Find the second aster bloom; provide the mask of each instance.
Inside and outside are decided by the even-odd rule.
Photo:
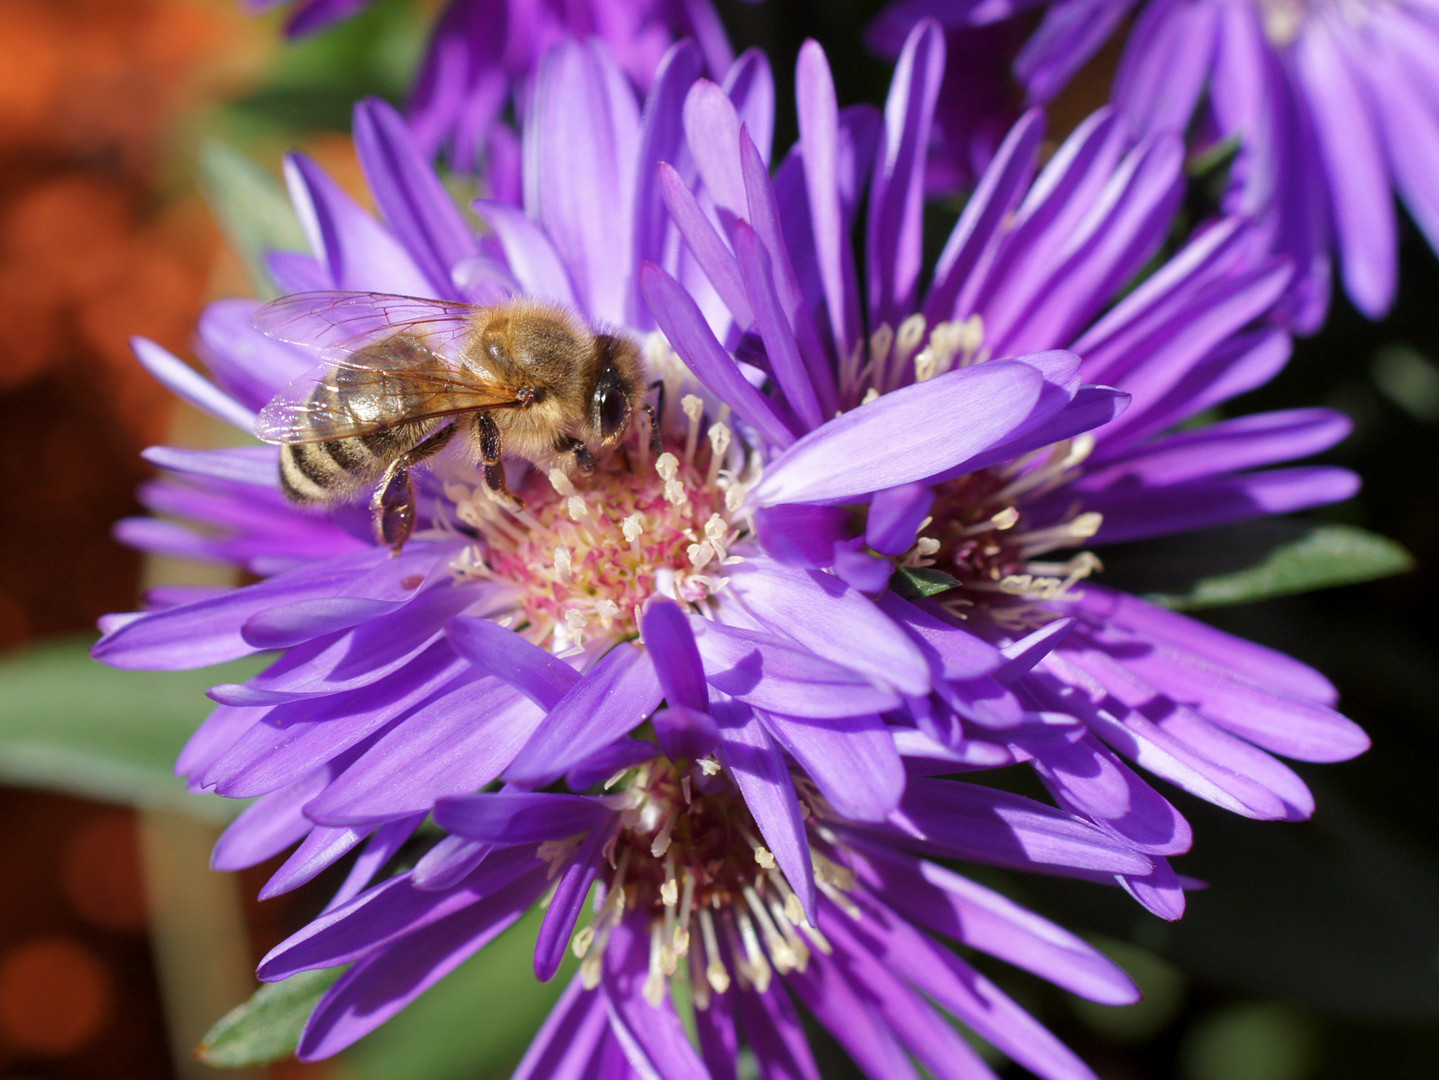
[[[1083,124],[1035,177],[1041,118],[1031,113],[1009,133],[961,216],[927,281],[919,258],[923,157],[943,63],[943,37],[931,23],[907,39],[882,123],[863,109],[839,111],[822,51],[806,45],[797,74],[800,143],[769,181],[738,122],[730,120],[737,152],[700,155],[699,195],[667,171],[665,194],[690,246],[732,311],[738,353],[766,366],[766,408],[795,417],[842,414],[823,431],[805,435],[750,490],[760,543],[787,566],[827,569],[908,614],[908,626],[939,651],[971,634],[995,644],[1013,660],[984,693],[936,668],[932,694],[907,697],[905,712],[943,770],[982,733],[1033,765],[1059,802],[1153,855],[1179,853],[1190,843],[1188,825],[1122,758],[1218,805],[1255,818],[1305,818],[1314,807],[1303,781],[1271,754],[1316,761],[1344,760],[1368,746],[1363,733],[1333,709],[1335,690],[1320,674],[1296,661],[1096,584],[1096,548],[1346,499],[1357,487],[1352,473],[1328,466],[1267,468],[1329,447],[1349,430],[1344,416],[1315,408],[1248,416],[1176,432],[1176,426],[1272,378],[1289,356],[1287,334],[1260,321],[1284,295],[1291,272],[1239,218],[1211,223],[1121,300],[1117,295],[1162,246],[1184,186],[1179,138],[1160,133],[1132,147],[1117,117],[1106,111]],[[839,453],[864,461],[864,440],[834,441],[846,420],[894,397],[925,392],[948,372],[985,369],[999,356],[1071,348],[1077,369],[1056,362],[1050,377],[1076,394],[1043,450],[1013,452],[1003,444],[920,482],[894,469],[888,486],[858,507],[826,470]],[[662,330],[704,379],[732,378],[724,356],[675,283],[657,268],[646,271],[647,293]],[[1177,916],[1183,898],[1163,867],[1135,893],[1155,910]],[[904,602],[885,586],[895,569],[910,582],[938,571],[931,600]],[[1078,737],[1024,727],[1030,717],[1068,717],[1083,727]],[[846,241],[866,198],[864,273]],[[1117,418],[1107,397],[1079,382],[1108,384],[1133,396]]]
[[[1110,37],[1131,20],[1113,90],[1112,104],[1133,137],[1190,130],[1203,148],[1234,140],[1238,146],[1224,198],[1226,210],[1255,218],[1273,249],[1292,258],[1296,273],[1285,308],[1299,332],[1313,332],[1323,320],[1329,298],[1331,252],[1338,250],[1344,288],[1356,307],[1372,318],[1385,314],[1393,300],[1397,268],[1396,191],[1433,247],[1439,249],[1439,12],[1426,0],[1335,2],[1321,0],[907,0],[892,4],[872,30],[872,38],[888,51],[896,50],[914,20],[931,16],[960,34],[1032,9],[1044,9],[1039,27],[1018,55],[1014,71],[1035,103],[1050,101]]]
[[[959,858],[1051,873],[1142,872],[1144,858],[1084,823],[1025,799],[971,784],[915,778],[894,824],[849,821],[785,756],[782,729],[708,684],[687,616],[671,601],[657,601],[644,614],[644,638],[657,653],[668,706],[653,715],[649,739],[631,740],[624,764],[593,762],[580,785],[606,778],[600,793],[490,792],[441,799],[435,821],[450,833],[413,867],[325,914],[272,951],[259,968],[265,980],[347,963],[352,965],[318,1003],[299,1044],[304,1060],[329,1056],[382,1023],[546,895],[533,965],[540,979],[553,978],[567,950],[582,958],[578,972],[516,1072],[516,1077],[734,1077],[745,1055],[761,1077],[819,1077],[797,1005],[821,1022],[870,1077],[913,1077],[910,1055],[939,1077],[992,1078],[995,1074],[955,1030],[951,1017],[1047,1080],[1082,1080],[1094,1076],[1073,1054],[968,962],[935,939],[945,936],[1022,967],[1095,1001],[1126,1004],[1138,995],[1122,972],[1079,939],[924,856]],[[516,665],[538,674],[554,661],[536,649]]]

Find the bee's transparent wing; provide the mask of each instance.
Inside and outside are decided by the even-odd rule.
[[[401,332],[423,340],[433,353],[454,363],[456,346],[470,333],[472,321],[481,308],[465,303],[368,292],[321,291],[294,294],[266,303],[256,313],[252,323],[270,338],[316,349],[332,365],[346,366],[357,351],[367,344]]]
[[[260,411],[254,433],[265,442],[293,444],[308,443],[370,435],[405,423],[487,409],[516,407],[515,391],[488,373],[468,366],[459,372],[428,349],[428,340],[406,334],[395,334],[347,354],[343,362],[323,362],[294,381]]]

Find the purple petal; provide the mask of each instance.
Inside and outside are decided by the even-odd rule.
[[[309,1019],[295,1056],[307,1062],[332,1055],[388,1020],[445,975],[512,925],[542,892],[546,882],[542,871],[535,871],[498,892],[468,906],[442,922],[410,935],[402,946],[378,950],[356,963],[326,994]]]
[[[1001,653],[962,626],[946,621],[922,602],[910,602],[893,593],[886,592],[875,601],[887,615],[906,629],[929,661],[937,677],[954,680],[969,680],[995,672],[1004,660]]]
[[[710,1080],[703,1063],[692,1045],[678,1016],[668,1001],[652,1006],[644,997],[643,988],[648,972],[650,942],[648,934],[641,930],[641,918],[629,917],[617,924],[612,932],[602,971],[602,985],[614,1034],[618,1037],[632,1066],[640,1076],[662,1077],[666,1080]]]
[[[195,450],[158,446],[142,450],[142,458],[157,467],[185,475],[228,483],[274,490],[279,484],[278,448],[270,446],[247,446],[209,450]]]
[[[625,294],[628,274],[615,272],[615,258],[630,250],[635,178],[633,171],[639,142],[639,116],[633,90],[607,50],[597,45],[564,41],[541,62],[525,127],[525,212],[545,227],[571,274],[581,308],[589,317],[619,324],[626,318]]]
[[[704,386],[722,401],[728,404],[765,439],[777,446],[786,447],[795,442],[795,434],[769,401],[746,380],[734,360],[720,345],[695,302],[676,280],[655,264],[647,263],[639,270],[642,290],[659,327],[681,358]]]
[[[1034,871],[1063,873],[1063,868],[1144,875],[1153,867],[1150,859],[1100,832],[1096,827],[1030,799],[958,781],[911,778],[899,814],[923,847],[947,856]]]
[[[195,370],[158,345],[142,337],[136,337],[131,340],[132,349],[144,367],[169,390],[204,411],[244,431],[252,431],[256,415],[248,408],[216,387]]]
[[[1371,104],[1325,19],[1311,20],[1293,48],[1294,66],[1306,102],[1314,113],[1314,130],[1331,193],[1331,208],[1340,249],[1346,290],[1360,310],[1372,318],[1381,317],[1393,301],[1397,268],[1397,233],[1386,161],[1372,113]]]
[[[1037,401],[1043,381],[1033,367],[1016,361],[996,361],[960,369],[902,388],[849,411],[812,431],[774,459],[746,500],[749,505],[764,506],[788,502],[845,502],[869,493],[918,481],[958,467],[1001,439],[1026,418]]]
[[[532,644],[509,628],[501,626],[490,619],[458,617],[445,624],[446,636],[459,654],[471,662],[479,672],[496,676],[512,684],[542,709],[552,709],[581,680],[580,674],[547,651]]]
[[[880,822],[899,805],[905,786],[905,771],[894,742],[881,718],[873,715],[849,717],[841,723],[829,724],[760,712],[756,713],[763,724],[814,781],[838,813],[855,821]]]
[[[454,294],[451,269],[462,259],[479,253],[479,245],[428,161],[415,144],[408,125],[386,102],[371,98],[356,104],[354,123],[355,146],[367,180],[385,220],[431,282],[426,295],[449,298]]]
[[[503,845],[530,844],[559,839],[594,830],[601,830],[615,818],[616,808],[606,799],[580,795],[533,792],[494,792],[442,798],[435,803],[434,814],[436,822],[449,832],[482,841]]]
[[[564,959],[576,923],[603,861],[603,850],[614,837],[614,829],[597,829],[586,838],[562,874],[547,908],[538,935],[534,958],[534,968],[537,979],[546,982],[553,978]],[[543,1030],[537,1038],[543,1038]]]
[[[944,70],[944,38],[934,23],[922,23],[909,35],[896,65],[884,114],[883,152],[877,161],[871,186],[867,235],[867,271],[871,320],[894,327],[914,309],[922,255],[922,214],[924,190],[924,168],[934,110]]]
[[[793,780],[779,748],[756,716],[749,709],[737,708],[722,712],[717,718],[724,728],[719,754],[721,764],[729,771],[771,852],[802,905],[808,920],[816,926],[816,888],[803,812],[796,796]]]
[[[678,604],[664,599],[656,599],[648,607],[641,620],[641,636],[650,654],[666,701],[671,705],[701,712],[707,709],[709,703],[704,668],[694,635],[686,616]]]
[[[353,200],[310,159],[297,153],[287,156],[284,169],[292,198],[315,254],[323,259],[335,288],[423,297],[431,286],[402,244]]]
[[[869,547],[883,555],[898,557],[914,545],[922,522],[927,518],[935,497],[932,489],[924,485],[912,484],[877,492],[872,500],[866,525],[865,540]]]
[[[923,695],[930,690],[929,666],[919,648],[874,602],[832,575],[753,559],[732,567],[728,578],[731,596],[768,631],[792,639],[819,656],[865,674],[876,681],[912,695]],[[845,626],[845,637],[839,640],[833,633],[834,626]]]
[[[756,707],[798,716],[839,717],[887,710],[899,704],[898,695],[886,686],[878,685],[851,668],[820,657],[804,648],[775,635],[692,617],[698,650],[704,659],[708,682],[725,694]]]
[[[512,782],[538,788],[552,782],[594,751],[625,734],[645,721],[660,703],[663,695],[650,658],[627,643],[608,652],[553,708],[504,775]]]
[[[597,992],[584,990],[580,976],[575,975],[533,1039],[511,1080],[582,1080],[592,1075],[591,1070],[599,1059],[598,1048],[610,1030],[603,996]],[[600,1071],[599,1076],[608,1080],[608,1074]]]
[[[1353,497],[1359,486],[1358,477],[1344,468],[1313,466],[1274,470],[1224,478],[1195,481],[1142,491],[1117,490],[1086,496],[1084,509],[1102,514],[1104,521],[1093,543],[1114,543],[1206,528],[1262,516],[1288,513]]]
[[[519,209],[495,200],[482,200],[473,203],[475,211],[493,231],[503,250],[507,266],[526,295],[568,306],[576,305],[575,288],[565,264],[545,230]]]
[[[900,914],[934,931],[1023,968],[1088,999],[1107,1004],[1129,1004],[1138,999],[1138,990],[1123,970],[1085,942],[1058,925],[1027,910],[1006,897],[931,862],[916,859],[876,845],[861,844],[852,865],[861,881]]]
[[[754,230],[741,221],[735,228],[734,237],[741,272],[744,276],[755,317],[755,328],[764,344],[774,378],[786,400],[806,429],[816,428],[822,421],[819,401],[799,353],[798,343],[781,307],[781,300],[776,290],[770,254]]]
[[[658,172],[660,191],[670,215],[700,267],[741,328],[753,325],[754,316],[736,258],[704,212],[694,194],[674,167],[667,163],[661,163]],[[644,264],[640,264],[643,284]]]

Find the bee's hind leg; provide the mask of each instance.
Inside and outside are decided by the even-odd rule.
[[[497,500],[516,512],[524,508],[524,501],[508,490],[502,459],[502,442],[499,428],[494,419],[486,410],[475,414],[475,427],[478,435],[485,482],[487,487]]]
[[[391,548],[393,554],[397,555],[413,531],[416,515],[414,497],[409,475],[410,468],[443,449],[453,437],[458,428],[452,423],[429,435],[414,447],[397,457],[385,471],[371,501],[373,527],[378,542]]]

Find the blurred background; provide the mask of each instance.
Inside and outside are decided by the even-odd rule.
[[[146,564],[109,537],[115,520],[141,511],[132,493],[148,473],[138,451],[157,442],[203,443],[214,437],[140,370],[127,341],[141,333],[183,356],[205,301],[250,292],[244,262],[227,247],[204,195],[240,159],[276,174],[283,151],[302,146],[363,200],[348,137],[350,104],[365,93],[400,102],[438,3],[386,0],[317,38],[283,43],[280,14],[249,18],[236,0],[0,0],[0,341],[0,442],[6,488],[0,531],[0,1079],[220,1077],[193,1054],[207,1028],[254,991],[254,962],[318,909],[326,884],[260,905],[253,898],[273,866],[234,876],[208,871],[208,849],[235,805],[186,795],[168,765],[207,707],[202,691],[233,673],[122,673],[98,667],[85,655],[100,614],[131,609],[147,582],[227,581],[216,569]],[[1107,1080],[1324,1080],[1439,1076],[1439,742],[1434,559],[1439,543],[1439,263],[1406,221],[1400,300],[1388,321],[1368,324],[1339,300],[1324,332],[1299,346],[1287,372],[1239,407],[1337,406],[1355,419],[1356,433],[1328,457],[1365,477],[1362,496],[1322,515],[1392,537],[1416,556],[1417,568],[1397,578],[1201,613],[1221,627],[1292,653],[1324,670],[1341,689],[1341,707],[1372,734],[1375,749],[1353,763],[1300,770],[1319,796],[1317,821],[1300,826],[1245,822],[1176,795],[1200,842],[1179,869],[1210,882],[1176,926],[1148,917],[1118,892],[1074,883],[994,879],[1012,895],[1107,948],[1146,989],[1146,1001],[1124,1010],[1090,1007],[995,966],[990,973],[1059,1033]],[[524,922],[404,1014],[336,1061],[308,1066],[289,1061],[231,1076],[462,1080],[507,1075],[554,996],[528,973],[535,925]],[[785,104],[798,43],[814,35],[829,51],[843,103],[882,100],[889,70],[856,41],[878,2],[725,2],[718,5],[736,45],[768,48]],[[1166,591],[1164,567],[1243,553],[1223,534],[1189,546],[1115,555],[1111,578],[1144,591]],[[1053,136],[1103,101],[1114,57],[1102,55],[1064,102]],[[854,1075],[837,1049],[825,1059],[826,1077]],[[777,146],[793,139],[793,119],[782,104]],[[936,227],[953,220],[954,207],[935,208]]]

